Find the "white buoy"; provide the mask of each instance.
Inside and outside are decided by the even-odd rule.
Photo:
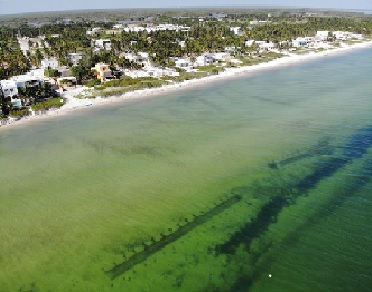
[[[269,273],[269,277],[272,277],[271,273],[270,275]]]

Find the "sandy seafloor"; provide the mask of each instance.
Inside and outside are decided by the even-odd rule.
[[[308,63],[310,56],[286,58],[262,65],[252,72],[231,73],[231,77],[216,77],[182,84],[172,90],[158,89],[147,95],[142,91],[102,100],[72,100],[54,118],[36,119],[0,130],[0,164],[3,168],[0,177],[0,291],[269,291],[368,291],[371,286],[372,254],[371,237],[372,147],[371,48],[341,51],[342,55],[328,52],[329,57],[315,57]]]

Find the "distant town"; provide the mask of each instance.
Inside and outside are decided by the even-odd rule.
[[[292,54],[302,54],[346,46],[372,39],[372,16],[356,13],[297,10],[293,11],[257,10],[236,9],[232,11],[191,10],[182,13],[178,11],[126,11],[122,13],[109,11],[85,13],[80,12],[43,15],[11,15],[0,17],[0,70],[1,124],[25,116],[39,114],[44,111],[63,106],[66,101],[63,96],[64,91],[70,87],[83,86],[94,89],[103,97],[140,89],[158,87],[175,82],[215,75],[229,68],[254,65]]]

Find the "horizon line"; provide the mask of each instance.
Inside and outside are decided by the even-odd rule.
[[[224,8],[228,9],[235,8],[251,8],[258,9],[262,8],[267,9],[310,9],[324,11],[357,12],[372,12],[372,9],[367,9],[337,8],[317,8],[313,7],[291,6],[280,6],[266,5],[253,4],[249,5],[228,5],[212,6],[194,6],[160,7],[138,7],[116,8],[103,8],[81,9],[53,10],[45,11],[32,11],[24,12],[10,13],[0,14],[0,18],[2,16],[23,15],[27,14],[50,13],[57,13],[76,12],[87,11],[85,12],[97,11],[120,10],[145,10],[152,9],[156,10],[169,9],[175,10],[186,9],[219,9]]]

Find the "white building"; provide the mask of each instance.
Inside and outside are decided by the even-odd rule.
[[[74,65],[72,66],[77,66],[79,63],[81,59],[82,61],[83,55],[83,54],[79,52],[77,53],[69,53],[68,55],[70,62]]]
[[[194,62],[194,67],[205,66],[209,66],[214,64],[215,60],[215,58],[213,56],[207,55],[206,54],[201,56],[196,57],[195,64]]]
[[[9,79],[10,80],[16,83],[17,88],[26,88],[27,86],[32,87],[36,87],[40,86],[44,83],[44,79],[39,77],[26,75],[17,75],[19,76],[14,76]]]
[[[118,23],[118,24],[113,25],[113,29],[122,29],[123,28],[123,24],[122,23]]]
[[[5,97],[10,97],[17,96],[18,94],[18,88],[15,82],[16,81],[10,80],[0,80],[4,96]]]
[[[120,56],[131,61],[139,64],[145,66],[150,66],[149,53],[147,52],[139,52],[135,53],[133,52],[130,52],[126,53],[121,53]]]
[[[189,58],[177,58],[175,61],[176,67],[181,68],[186,70],[191,68],[193,64],[192,63]]]
[[[234,32],[235,35],[242,35],[243,33],[242,29],[240,28],[242,27],[230,27],[230,30]]]
[[[38,69],[33,69],[26,73],[27,76],[28,74],[28,76],[42,80],[45,78],[45,70],[42,68]]]
[[[328,49],[332,47],[333,46],[328,43],[329,42],[322,41],[316,41],[312,43],[311,42],[311,47],[317,49]]]
[[[149,33],[151,32],[162,31],[172,30],[175,31],[189,31],[190,29],[190,27],[182,26],[175,24],[171,24],[165,23],[167,24],[160,24],[157,26],[148,26],[146,27],[140,26],[133,24],[127,24],[129,25],[122,30],[125,32],[141,32],[145,31]]]
[[[249,40],[245,41],[245,47],[252,47],[255,42],[254,40]]]
[[[44,36],[40,36],[35,38],[23,37],[18,37],[18,42],[21,50],[26,57],[27,51],[28,51],[32,49],[43,48],[49,48],[49,46],[48,42],[45,41],[45,37]]]
[[[351,38],[359,39],[360,40],[364,38],[364,36],[365,35],[361,34],[352,33],[351,36]]]
[[[167,68],[150,67],[140,70],[126,70],[124,71],[124,75],[132,78],[149,77],[157,78],[165,76],[179,76],[179,72],[175,70]]]
[[[297,48],[307,48],[309,47],[308,40],[305,38],[299,38],[301,37],[298,38],[294,40],[292,40],[292,47]]]
[[[338,40],[346,40],[346,39],[351,37],[352,35],[352,33],[347,31],[333,31],[332,33],[334,37]]]
[[[222,63],[229,62],[231,59],[231,55],[229,53],[225,52],[216,52],[218,53],[213,53],[213,57],[214,57],[216,62],[218,63]]]
[[[88,35],[95,35],[93,34],[97,33],[101,31],[101,28],[100,27],[97,27],[93,28],[91,30],[87,30],[86,33]]]
[[[277,48],[278,46],[278,44],[277,43],[269,42],[263,42],[265,43],[261,43],[259,46],[260,49],[265,50],[273,50]]]
[[[41,68],[46,69],[50,68],[51,69],[57,69],[59,65],[58,59],[56,57],[52,57],[50,58],[46,58],[42,60],[41,61]]]
[[[327,40],[329,35],[329,31],[317,31],[316,36],[316,38],[322,40],[326,41]]]
[[[94,44],[95,48],[98,48],[107,50],[111,50],[111,40],[109,39],[97,39],[99,40],[95,40]]]

